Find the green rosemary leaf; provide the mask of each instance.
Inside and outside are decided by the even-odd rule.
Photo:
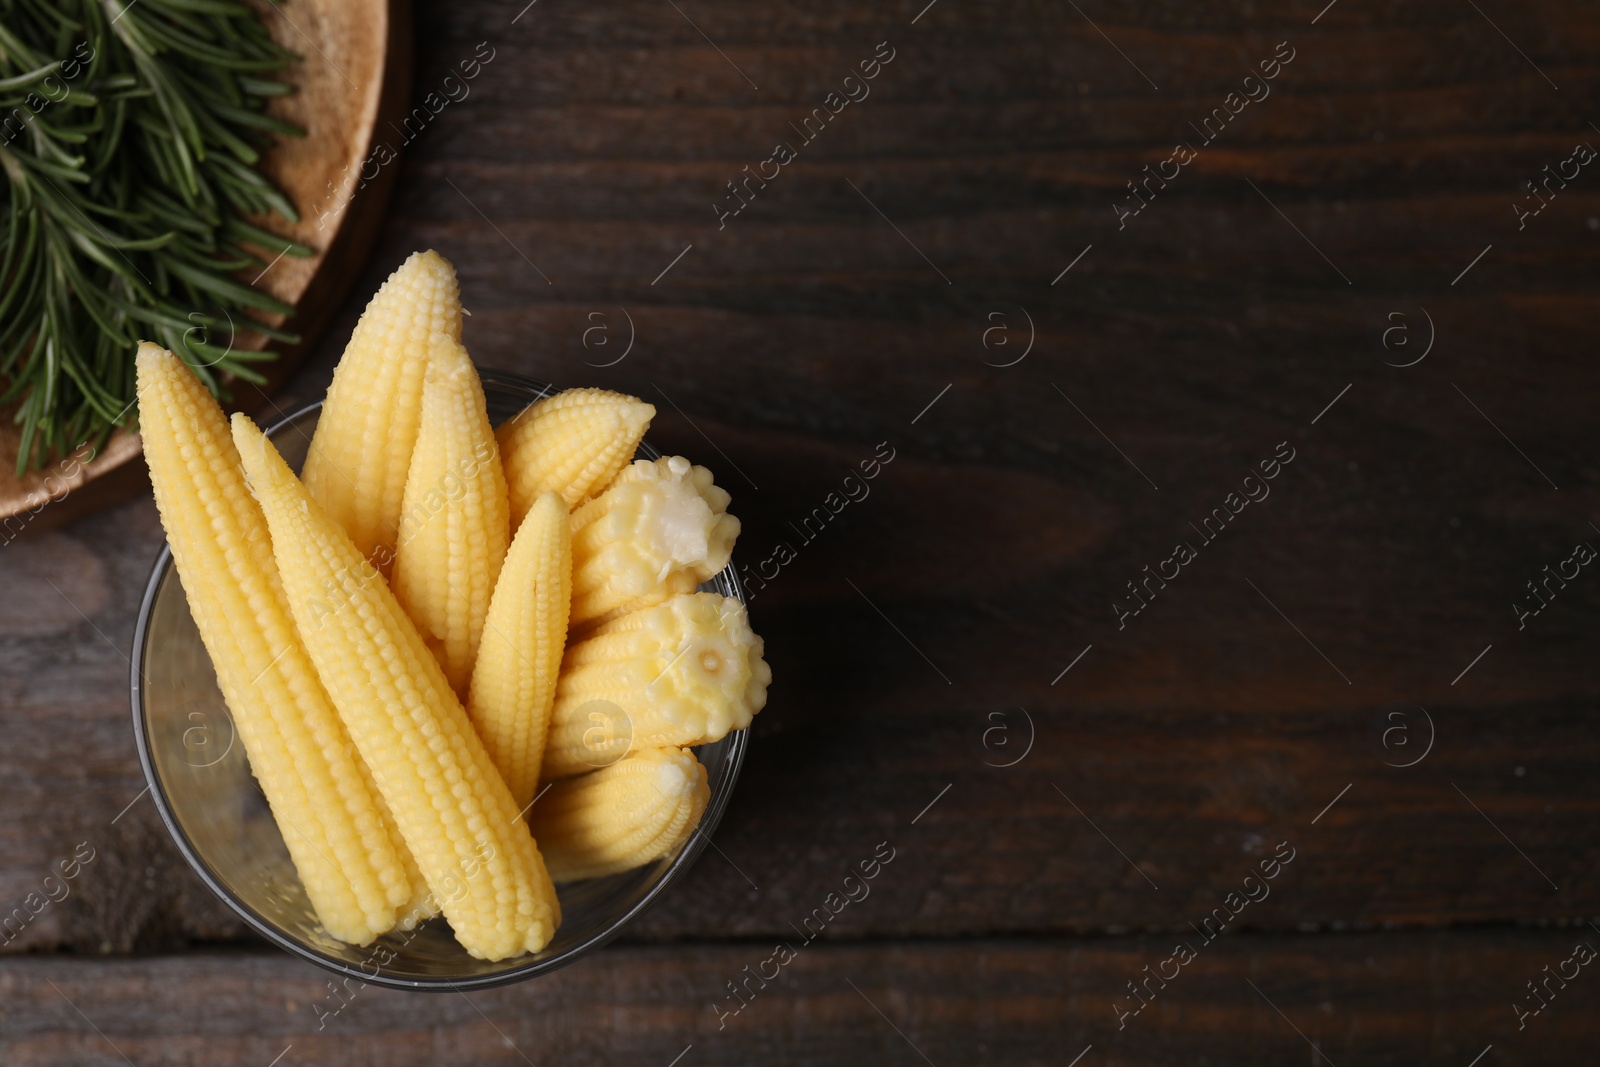
[[[191,234],[207,241],[218,226],[218,221],[214,215],[208,216],[196,213],[173,200],[155,186],[141,187],[136,196],[137,211],[162,225]]]
[[[267,339],[287,344],[297,344],[301,339],[300,334],[268,326],[254,319],[247,319],[241,325],[241,332],[255,333]],[[252,350],[236,350],[234,354],[236,358],[253,362],[274,358],[269,354],[260,356]]]
[[[308,258],[314,254],[314,250],[306,245],[283,238],[234,216],[229,219],[222,227],[222,232],[230,236],[270,251],[274,254],[282,254],[302,258]]]
[[[200,313],[192,312],[187,316],[181,316],[173,312],[157,306],[143,305],[115,298],[109,298],[116,308],[130,319],[134,320],[136,325],[141,323],[156,328],[163,327],[177,329],[181,331],[193,328],[197,325],[208,325],[212,323],[202,317],[196,318]]]
[[[239,349],[231,352],[229,357],[232,361],[243,363],[267,362],[276,357],[273,353],[260,351]]]
[[[0,79],[0,91],[7,91],[27,87],[43,80],[60,69],[61,63],[57,61],[45,65],[34,70],[10,78]]]
[[[253,14],[247,6],[227,0],[162,0],[161,6],[174,10],[183,10],[202,14],[223,16],[229,18],[253,18]]]
[[[28,68],[36,68],[46,62],[40,52],[36,51],[10,30],[4,22],[0,22],[0,61],[8,65],[16,65]]]
[[[145,18],[141,24],[152,42],[183,53],[195,62],[208,63],[216,68],[239,71],[271,71],[279,68],[276,59],[269,57],[248,57],[219,48],[192,34],[183,32],[175,21],[164,21]]]
[[[264,215],[298,220],[293,203],[253,167],[272,138],[301,132],[262,111],[269,100],[292,90],[272,77],[299,58],[271,41],[257,9],[236,0],[0,0],[0,364],[0,403],[12,404],[21,439],[18,472],[86,442],[102,443],[115,426],[133,424],[133,351],[140,336],[161,341],[184,358],[207,387],[224,397],[228,379],[264,382],[260,367],[276,353],[235,347],[244,338],[295,343],[295,334],[257,322],[250,314],[290,315],[293,309],[245,280],[259,277],[276,257],[312,251],[263,227]]]
[[[224,158],[216,161],[218,177],[226,176],[233,188],[250,191],[263,208],[259,213],[270,211],[291,222],[299,222],[299,214],[288,198],[258,172],[243,166],[232,160]]]
[[[165,264],[171,273],[195,288],[236,304],[285,315],[292,314],[293,307],[264,293],[233,280],[225,274],[193,266],[175,259],[168,259]]]
[[[265,385],[269,379],[265,374],[243,363],[236,361],[231,357],[219,362],[216,366],[236,378],[258,385]]]
[[[220,118],[229,119],[239,126],[251,127],[286,136],[303,136],[305,131],[296,125],[250,110],[214,104],[210,110]]]
[[[74,158],[69,156],[67,166],[52,159],[46,159],[39,156],[18,155],[25,167],[38,173],[47,183],[50,177],[70,184],[77,183],[87,183],[90,179],[77,167],[72,165]]]
[[[292,87],[282,82],[255,78],[242,75],[238,80],[238,84],[242,92],[250,96],[265,98],[289,95],[292,91]]]

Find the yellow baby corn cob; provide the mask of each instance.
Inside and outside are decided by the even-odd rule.
[[[596,626],[628,614],[661,604],[680,596],[695,593],[700,583],[691,572],[682,570],[671,570],[665,579],[638,596],[629,598],[617,607],[581,620],[574,614],[569,624],[569,632],[573,635],[585,635]]]
[[[334,373],[303,470],[304,483],[312,495],[349,534],[361,552],[386,571],[391,560],[409,465],[420,422],[424,376],[433,336],[441,333],[458,341],[461,328],[459,290],[453,266],[435,251],[414,253],[381,287],[366,307]]]
[[[573,514],[573,600],[570,623],[574,629],[666,600],[672,594],[690,591],[725,567],[741,525],[737,518],[726,513],[730,494],[714,484],[710,471],[678,455],[653,461],[639,460],[628,466],[600,496],[578,507]]]
[[[613,762],[633,745],[641,748],[709,743],[720,739],[731,729],[745,728],[765,703],[771,670],[762,658],[763,642],[750,628],[741,602],[707,592],[677,596],[659,605],[634,612],[601,625],[567,648],[557,688],[541,774],[544,779],[560,779]],[[631,729],[623,736],[599,736],[590,719],[594,701],[606,701],[621,709]]]
[[[434,339],[424,384],[421,419],[405,488],[392,579],[395,595],[437,658],[457,695],[465,698],[492,594],[510,541],[507,491],[479,377],[465,349],[455,340],[441,334]]]
[[[688,750],[677,747],[638,750],[616,763],[586,775],[552,784],[533,807],[529,818],[554,882],[564,882],[600,877],[631,869],[674,852],[696,828],[710,797],[705,769]]]
[[[559,902],[526,825],[440,667],[378,573],[288,469],[277,452],[248,419],[239,414],[232,424],[244,469],[266,517],[290,609],[326,689],[369,768],[429,886],[463,947],[477,958],[494,960],[545,947],[559,921]]]
[[[204,386],[177,357],[145,342],[136,356],[143,446],[158,506],[188,602],[254,774],[262,788],[315,911],[330,935],[361,945],[388,929],[422,884],[407,874],[410,858],[325,690],[297,633],[282,588],[260,508],[247,489],[225,416]]]
[[[516,533],[494,592],[472,677],[467,713],[520,810],[535,797],[548,725],[548,717],[565,644],[571,585],[571,537],[566,504],[558,493],[550,492],[539,498]]]
[[[439,907],[414,857],[404,842],[392,813],[377,786],[370,769],[359,754],[340,720],[339,726],[346,739],[345,749],[360,772],[362,787],[373,800],[400,856],[410,892],[409,897],[397,908],[394,921],[386,932],[396,929],[411,930],[420,923],[439,914]],[[328,706],[337,718],[337,711],[328,700]]]
[[[549,491],[561,492],[570,509],[605,487],[631,459],[655,412],[654,406],[633,397],[597,388],[570,389],[531,405],[497,431],[510,494],[513,527],[519,523],[537,498]]]

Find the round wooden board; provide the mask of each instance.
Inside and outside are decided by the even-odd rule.
[[[345,297],[377,234],[399,165],[392,152],[383,152],[376,130],[392,128],[407,106],[411,75],[411,16],[409,0],[287,0],[279,6],[261,5],[273,38],[302,57],[285,75],[297,91],[273,101],[270,112],[307,130],[303,138],[280,138],[266,154],[261,168],[283,189],[302,215],[299,223],[286,227],[280,218],[264,224],[316,250],[311,258],[280,257],[259,278],[260,286],[297,309],[287,326],[302,338],[295,345],[277,345],[281,358],[261,367],[270,380],[262,391],[243,382],[229,382],[236,407],[247,407],[281,384],[304,356]],[[90,460],[87,446],[20,478],[15,473],[20,436],[12,408],[0,413],[0,544],[116,503],[148,485],[138,435],[118,430]],[[252,333],[236,341],[239,348],[262,348],[265,341]]]

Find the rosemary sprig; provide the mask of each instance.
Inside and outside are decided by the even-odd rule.
[[[253,8],[231,0],[0,0],[0,353],[0,404],[16,403],[21,433],[18,473],[87,443],[98,448],[114,427],[133,424],[135,344],[153,339],[180,355],[219,396],[224,375],[259,383],[266,379],[253,365],[276,358],[276,352],[238,350],[234,339],[249,331],[285,343],[297,337],[261,324],[249,311],[289,315],[293,308],[234,276],[243,270],[254,276],[281,254],[308,256],[312,250],[260,227],[261,215],[298,220],[290,200],[254,168],[273,135],[303,132],[264,114],[265,102],[289,89],[271,77],[299,58],[274,43]]]

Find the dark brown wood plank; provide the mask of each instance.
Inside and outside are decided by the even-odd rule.
[[[823,540],[754,603],[779,677],[792,679],[757,721],[751,758],[734,805],[716,839],[726,858],[708,852],[689,881],[634,929],[639,938],[780,936],[874,844],[888,839],[904,857],[872,903],[835,929],[847,934],[949,935],[1031,930],[1108,931],[1182,926],[1281,839],[1305,850],[1297,891],[1259,909],[1250,923],[1273,929],[1476,922],[1513,917],[1553,920],[1593,913],[1598,893],[1592,727],[1582,704],[1566,698],[1521,705],[1429,701],[1438,743],[1414,768],[1396,769],[1426,745],[1427,722],[1411,704],[1366,708],[1269,607],[1235,595],[1232,616],[1259,643],[1258,656],[1229,665],[1230,647],[1206,640],[1203,618],[1144,652],[1110,643],[1091,652],[1052,688],[1004,612],[923,600],[870,569],[852,572],[957,681],[950,686],[881,618],[830,579],[813,584],[801,567],[827,568]],[[61,632],[81,635],[63,669],[18,677],[8,797],[16,816],[3,831],[5,899],[19,907],[56,862],[85,840],[98,852],[66,900],[45,910],[11,950],[65,943],[84,951],[149,949],[191,938],[238,937],[239,927],[185,870],[160,828],[128,749],[123,655],[100,636],[120,608],[69,536],[51,533],[38,544],[59,546],[59,559],[27,546],[40,562],[35,618],[54,617]],[[999,697],[954,652],[964,643],[988,669],[1022,678]],[[148,504],[100,520],[156,538]],[[897,458],[861,507],[891,508]],[[98,622],[85,622],[45,583],[53,580]],[[53,655],[48,636],[21,642],[36,660]],[[1348,783],[1352,788],[1324,818],[1311,822]],[[839,529],[835,545],[848,554],[853,531]],[[1378,728],[1406,727],[1383,748]]]
[[[725,985],[773,958],[773,946],[762,941],[716,947],[611,949],[547,978],[498,991],[425,996],[352,985],[336,998],[318,970],[280,955],[225,953],[132,961],[12,960],[0,964],[0,1054],[17,1067],[106,1064],[187,1065],[339,1064],[542,1063],[748,1064],[1066,1064],[1088,1048],[1081,1065],[1272,1064],[1322,1062],[1380,1065],[1467,1064],[1492,1044],[1491,1063],[1592,1063],[1593,975],[1571,962],[1564,969],[1578,974],[1520,1029],[1513,1005],[1537,1006],[1524,984],[1572,959],[1575,943],[1600,939],[1584,930],[1220,938],[1208,946],[1190,932],[1158,938],[1055,942],[981,941],[909,946],[870,944],[803,948],[764,989],[752,978],[740,1011]],[[1148,967],[1176,977],[1150,982],[1147,1007],[1122,1019],[1138,1002],[1125,987]],[[1196,956],[1186,966],[1166,963],[1185,936]]]
[[[1304,849],[1292,883],[1247,920],[1266,930],[1569,920],[1598,910],[1593,647],[1600,587],[1585,573],[1521,631],[1510,605],[1600,520],[1592,441],[1596,186],[1585,176],[1520,232],[1510,207],[1518,185],[1586,137],[1600,19],[1551,2],[1485,10],[1561,88],[1558,93],[1470,6],[1429,2],[1288,12],[1158,5],[1084,8],[1162,87],[1158,94],[1069,5],[940,3],[928,12],[824,3],[775,8],[699,0],[685,10],[760,86],[752,88],[670,5],[543,0],[513,26],[503,5],[464,3],[420,13],[418,96],[486,39],[499,51],[471,88],[408,147],[389,228],[352,292],[368,293],[409,250],[434,245],[459,264],[478,361],[559,382],[630,389],[662,409],[653,439],[715,468],[746,524],[738,558],[755,569],[784,541],[798,554],[753,602],[778,678],[716,854],[633,931],[642,940],[782,936],[860,852],[887,838],[904,857],[868,905],[841,920],[837,936],[955,936],[1181,930],[1280,839]],[[47,908],[7,950],[149,951],[241,936],[241,927],[183,869],[141,791],[127,715],[127,648],[143,579],[162,537],[144,499],[0,553],[0,766],[10,818],[0,824],[0,909],[17,907],[80,841],[98,850],[66,901]],[[1300,51],[1273,89],[1120,232],[1112,208],[1123,188],[1286,37]],[[873,88],[724,230],[709,205],[883,38],[900,50]],[[1283,440],[1296,460],[1124,630],[1112,606]],[[811,541],[794,530],[882,440],[897,450],[883,476]],[[319,395],[362,302],[355,298],[277,406]],[[1399,720],[1423,743],[1418,706],[1431,713],[1438,742],[1422,762],[1374,740]],[[1438,341],[1425,362],[1380,342],[1399,312],[1418,347],[1430,314]],[[618,349],[583,349],[599,311]],[[623,342],[623,308],[638,330],[632,353],[605,369]],[[1005,770],[1025,735],[1024,707],[1038,736],[1029,756]],[[1000,312],[1013,348],[984,348]]]

